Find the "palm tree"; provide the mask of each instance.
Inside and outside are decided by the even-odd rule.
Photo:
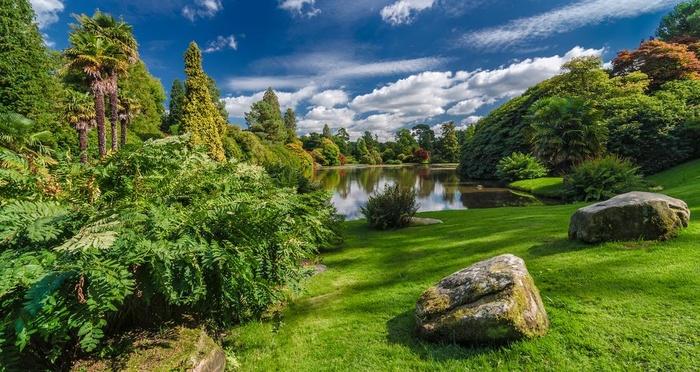
[[[138,45],[132,33],[132,27],[122,20],[116,21],[112,15],[106,13],[102,13],[98,10],[91,18],[85,15],[76,16],[84,31],[94,34],[98,39],[102,39],[107,41],[115,46],[115,63],[108,65],[106,71],[107,77],[106,92],[109,96],[110,100],[110,112],[112,151],[118,150],[117,134],[118,112],[118,77],[127,75],[129,67],[138,61]]]
[[[67,65],[68,69],[79,71],[85,73],[94,101],[98,134],[98,145],[100,157],[105,157],[106,151],[105,105],[104,96],[108,89],[108,72],[114,66],[119,64],[117,46],[107,40],[99,38],[93,34],[85,31],[78,25],[70,25],[74,29],[69,34],[69,40],[72,45],[63,51],[69,61]]]
[[[66,119],[79,134],[79,141],[80,159],[82,163],[87,163],[87,131],[96,125],[96,115],[94,107],[94,100],[92,100],[89,93],[82,93],[70,90],[68,92],[68,100],[65,114]]]
[[[535,153],[541,161],[545,162],[553,171],[566,172],[574,165],[588,158],[594,158],[604,153],[607,129],[601,122],[602,112],[594,108],[589,102],[582,98],[560,97],[550,97],[535,102],[530,109],[530,119],[533,132],[531,140]]]
[[[120,134],[120,143],[123,147],[126,143],[126,135],[127,125],[130,123],[134,116],[139,114],[141,107],[136,99],[130,92],[126,92],[121,95],[119,99],[119,118],[121,123]]]

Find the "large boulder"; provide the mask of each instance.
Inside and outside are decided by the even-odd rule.
[[[645,192],[631,192],[624,194],[618,195],[608,200],[582,208],[572,215],[569,228],[569,238],[576,239],[589,243],[612,241],[637,240],[637,239],[650,240],[665,239],[673,235],[682,227],[687,227],[690,217],[690,212],[687,205],[684,201],[660,194]]]
[[[443,279],[439,283],[423,292],[418,301],[415,311],[418,335],[424,339],[437,342],[453,342],[465,344],[494,344],[542,336],[548,331],[548,320],[539,292],[527,270],[522,259],[510,254],[505,254],[475,264],[459,271]]]

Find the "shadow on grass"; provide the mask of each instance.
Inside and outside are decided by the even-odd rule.
[[[475,347],[463,346],[453,343],[431,343],[418,339],[415,333],[415,324],[414,311],[410,310],[396,316],[388,321],[386,325],[388,333],[387,340],[390,344],[397,344],[408,348],[422,359],[437,362],[443,362],[453,360],[464,360],[481,354],[493,352],[498,346],[494,346],[494,348],[484,347]]]
[[[574,252],[595,247],[597,246],[595,245],[586,244],[579,241],[568,239],[556,239],[542,244],[538,244],[531,247],[527,250],[528,254],[534,257],[544,257],[558,254]]]

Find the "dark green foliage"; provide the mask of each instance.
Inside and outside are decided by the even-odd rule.
[[[266,142],[276,144],[284,143],[289,137],[288,129],[282,116],[281,111],[277,97],[272,88],[268,88],[264,95],[262,100],[253,104],[250,112],[245,113],[245,118],[250,131],[254,133],[261,139]]]
[[[616,195],[635,190],[644,190],[645,188],[642,176],[638,172],[639,168],[633,164],[628,160],[615,155],[610,155],[597,159],[587,160],[574,167],[569,175],[564,178],[565,192],[566,196],[575,201],[595,201],[608,199]]]
[[[182,120],[182,107],[185,95],[185,88],[177,77],[173,82],[170,91],[169,112],[166,120],[163,121],[163,125],[160,130],[167,133],[172,133],[170,127],[175,126],[179,126]]]
[[[514,152],[509,156],[504,157],[498,164],[496,172],[500,180],[509,182],[518,180],[533,179],[545,176],[548,171],[535,157],[530,154],[526,154],[518,152]]]
[[[698,140],[697,111],[700,106],[700,81],[692,80],[669,82],[651,96],[638,95],[611,99],[605,102],[603,107],[605,111],[610,113],[605,123],[610,128],[608,151],[629,159],[639,166],[642,173],[648,175],[668,168],[698,156]]]
[[[571,167],[587,158],[598,157],[604,152],[607,135],[607,129],[601,122],[603,112],[594,108],[592,103],[583,98],[559,97],[555,96],[537,101],[531,106],[529,119],[533,130],[531,139],[534,151],[538,158],[555,172],[567,172]]]
[[[382,191],[371,196],[365,206],[361,207],[361,212],[366,217],[370,227],[381,230],[403,228],[409,225],[411,217],[413,217],[419,208],[416,204],[416,198],[414,190],[410,188],[400,188],[398,184],[390,186],[386,185]]]
[[[57,128],[68,129],[67,125],[61,126],[59,111],[54,108],[61,98],[61,93],[59,84],[52,72],[54,65],[50,58],[39,31],[33,21],[34,13],[28,0],[5,0],[0,3],[0,113],[6,113],[11,112],[20,114],[37,122],[40,130],[50,130],[58,132]]]
[[[523,96],[511,100],[489,114],[472,127],[474,132],[473,137],[461,145],[461,157],[458,172],[462,179],[496,179],[496,165],[504,157],[514,152],[530,152],[526,134],[529,126],[524,119],[530,106],[539,96],[537,87],[529,89]]]
[[[425,124],[418,124],[412,128],[413,132],[413,136],[415,137],[419,147],[424,149],[432,153],[435,147],[435,133],[429,125]]]
[[[33,195],[3,196],[0,215],[0,365],[6,368],[31,368],[28,362],[38,357],[56,369],[65,369],[69,358],[78,352],[95,350],[106,333],[137,324],[155,324],[183,314],[190,314],[217,327],[228,327],[241,321],[259,317],[271,306],[284,300],[309,272],[299,264],[317,250],[336,242],[340,219],[328,203],[328,194],[322,191],[299,194],[294,189],[277,187],[261,167],[237,162],[218,163],[210,159],[202,148],[190,149],[187,137],[171,137],[137,146],[131,151],[121,151],[109,157],[97,168],[61,163],[56,176],[62,191],[48,195],[39,187]]]
[[[696,38],[700,38],[700,0],[690,0],[678,4],[672,12],[662,18],[659,26],[656,31],[656,35],[663,41],[670,41],[685,36],[690,36]]]

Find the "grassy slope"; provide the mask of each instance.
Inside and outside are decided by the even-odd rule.
[[[330,269],[308,280],[307,291],[286,310],[281,324],[255,323],[234,330],[230,338],[244,370],[287,370],[300,371],[345,370],[386,371],[426,370],[695,370],[700,349],[700,303],[696,298],[700,285],[700,222],[695,221],[676,238],[665,242],[631,242],[588,246],[566,238],[570,215],[583,204],[572,205],[492,209],[425,213],[420,216],[443,219],[444,225],[419,227],[390,232],[377,232],[366,229],[363,220],[347,223],[348,239],[343,249],[323,255],[323,262]],[[413,337],[413,309],[420,293],[443,277],[475,262],[503,253],[513,253],[524,259],[541,292],[552,325],[546,337],[492,349],[428,344]],[[691,207],[693,216],[700,216],[700,159],[652,179],[665,187],[664,193],[683,198]]]
[[[546,178],[541,178],[529,180],[523,180],[512,182],[507,187],[517,190],[528,192],[537,196],[559,198],[563,197],[564,189],[562,177],[544,177]]]

